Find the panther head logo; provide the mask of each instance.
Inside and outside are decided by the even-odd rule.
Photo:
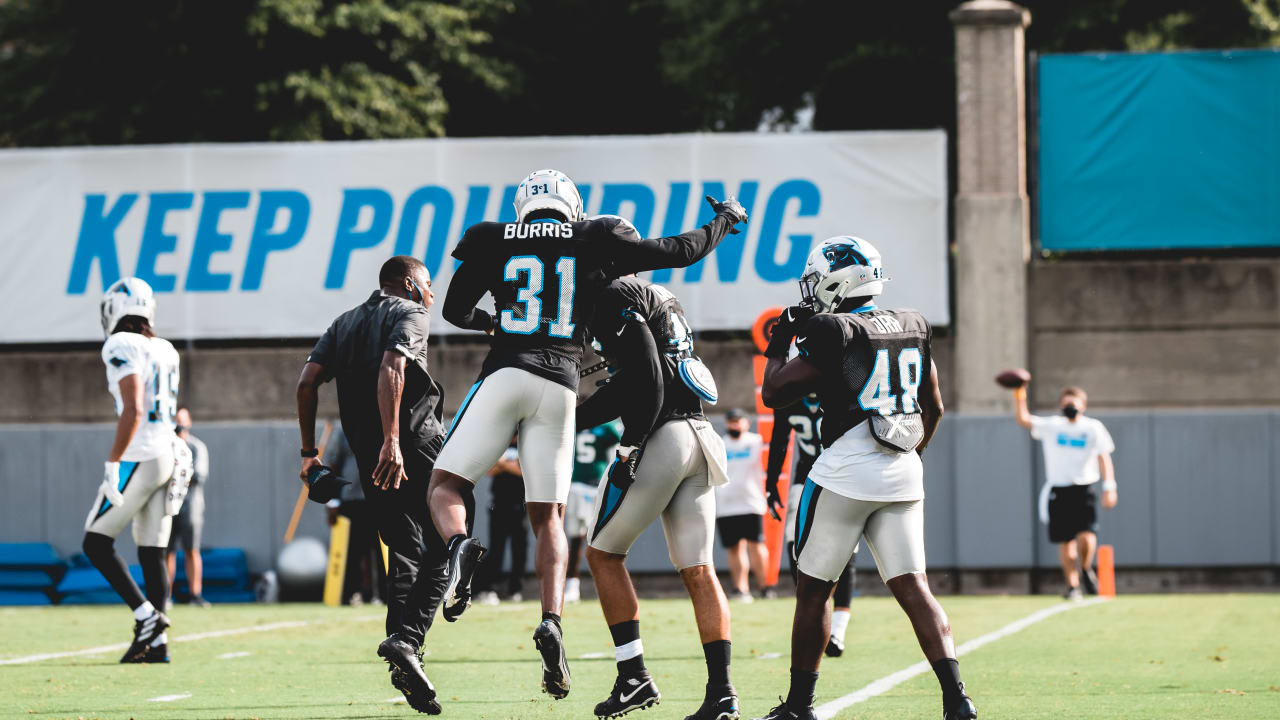
[[[869,265],[866,257],[860,252],[854,244],[848,243],[832,244],[824,249],[823,254],[829,264],[829,270],[832,271],[853,265]]]

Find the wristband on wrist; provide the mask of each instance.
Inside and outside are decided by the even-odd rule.
[[[1113,480],[1111,481],[1104,481],[1102,484],[1102,490],[1105,492],[1113,492],[1117,491],[1117,483]]]
[[[303,458],[313,458],[318,457],[319,453],[318,448],[313,448],[309,449],[300,449],[300,456]]]

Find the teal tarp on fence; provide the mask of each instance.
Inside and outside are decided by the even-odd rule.
[[[1039,235],[1042,249],[1063,251],[1254,247],[1280,246],[1280,51],[1217,51],[1140,54],[1049,55],[1039,60]]]

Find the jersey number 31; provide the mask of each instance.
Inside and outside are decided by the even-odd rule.
[[[545,264],[539,257],[526,255],[509,258],[504,269],[504,280],[523,283],[517,288],[516,303],[522,306],[524,311],[521,318],[511,309],[502,310],[500,317],[500,324],[505,333],[529,335],[538,331],[542,320],[543,304],[541,295],[544,288]],[[575,284],[575,257],[559,257],[555,264],[555,271],[559,282],[558,305],[556,315],[547,328],[547,333],[553,337],[567,339],[573,336],[575,326],[572,319]]]

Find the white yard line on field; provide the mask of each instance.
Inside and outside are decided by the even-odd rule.
[[[929,672],[932,668],[928,662],[922,661],[874,681],[859,690],[818,706],[815,711],[819,720],[829,720],[842,710],[880,695],[916,676]],[[963,656],[990,643],[1016,633],[1059,613],[1104,602],[1105,598],[1098,597],[1082,602],[1067,602],[1047,607],[1006,625],[992,632],[963,643],[956,648],[957,657]]]
[[[232,659],[249,656],[253,652],[245,651],[240,651],[238,652],[230,652],[221,654],[217,656],[217,659]]]
[[[150,702],[169,702],[186,699],[192,697],[192,693],[182,693],[180,694],[174,694],[155,697],[148,700]]]
[[[382,616],[359,616],[337,620],[285,621],[252,626],[202,632],[172,638],[172,642],[186,642],[226,637],[250,633],[268,632],[336,622],[360,622],[383,619]],[[14,658],[0,659],[0,665],[26,664],[61,658],[93,655],[122,650],[129,647],[129,643],[118,643],[114,644],[71,651],[45,653]]]

